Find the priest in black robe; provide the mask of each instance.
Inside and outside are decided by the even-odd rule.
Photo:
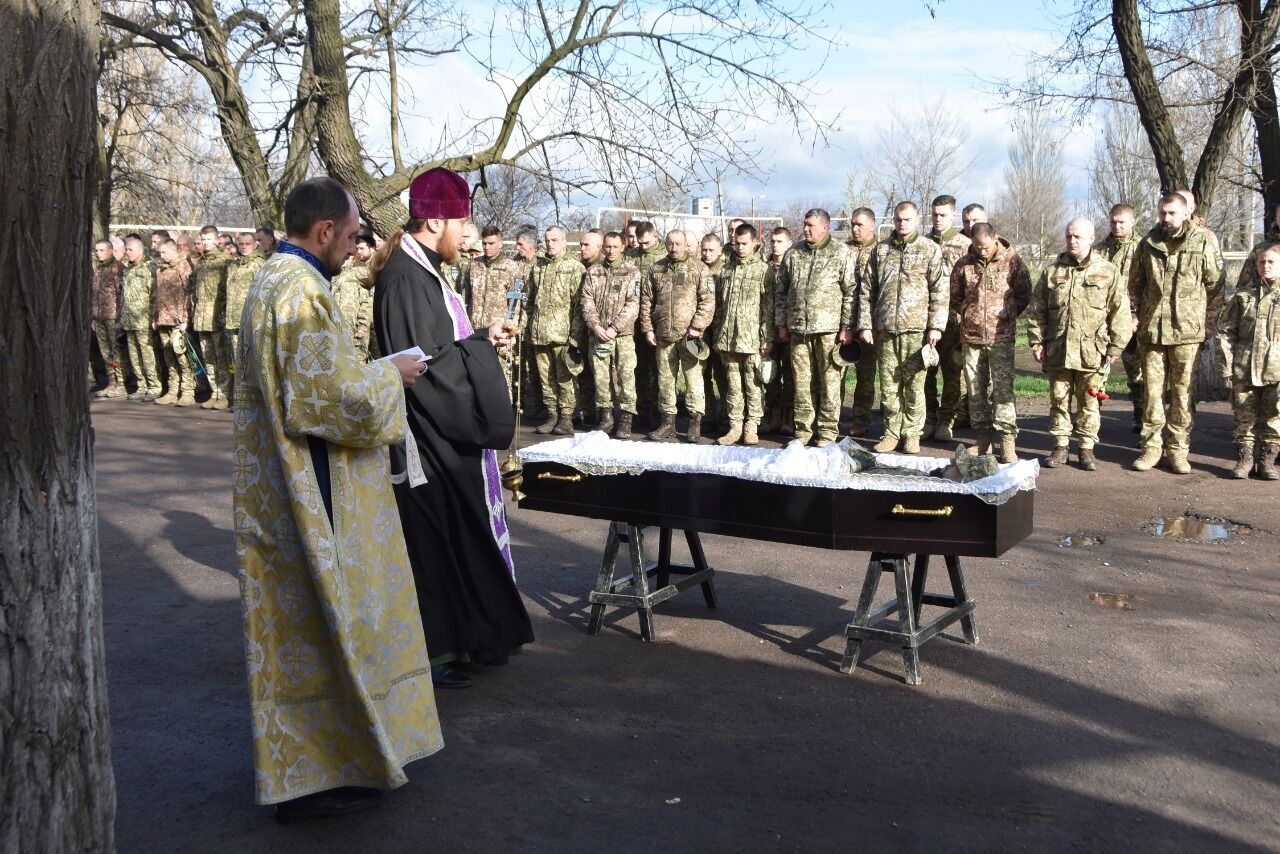
[[[531,622],[516,586],[496,451],[510,446],[517,425],[497,349],[512,345],[514,324],[499,322],[486,329],[472,331],[462,301],[444,283],[440,265],[456,263],[465,219],[469,214],[469,192],[465,179],[439,167],[417,176],[410,188],[410,222],[387,242],[389,253],[380,269],[375,259],[374,328],[383,353],[395,353],[418,345],[431,359],[428,369],[406,393],[409,421],[427,483],[414,487],[407,477],[395,476],[395,491],[421,610],[436,687],[466,687],[471,681],[462,671],[470,666],[500,665],[533,638]],[[403,449],[392,448],[392,472],[405,472],[408,466]]]

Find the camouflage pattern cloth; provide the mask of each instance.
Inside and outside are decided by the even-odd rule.
[[[126,347],[128,360],[138,384],[138,392],[153,398],[159,396],[163,391],[157,370],[155,355],[156,350],[152,331],[148,329],[126,330]]]
[[[665,415],[675,415],[677,411],[677,378],[683,375],[685,387],[685,406],[689,414],[705,414],[705,404],[703,374],[703,362],[689,355],[681,341],[661,342],[657,344],[656,372],[658,391],[658,410]]]
[[[127,331],[150,331],[152,322],[155,275],[153,268],[146,260],[129,265],[124,273],[119,321],[121,326]]]
[[[971,425],[974,429],[992,429],[996,432],[1016,436],[1017,429],[1014,387],[1015,366],[1014,359],[1015,345],[1013,340],[985,344],[961,343],[964,362],[964,372],[968,396],[968,408]]]
[[[937,346],[940,358],[939,365],[928,369],[925,380],[926,410],[926,432],[929,432],[929,424],[943,423],[949,427],[955,423],[958,414],[965,410],[964,356],[960,333],[955,315],[951,313]],[[926,236],[941,247],[943,254],[943,273],[948,282],[955,265],[968,251],[971,242],[969,237],[953,227],[940,234],[931,230]],[[941,375],[941,389],[938,388],[938,375]]]
[[[995,254],[989,261],[983,259],[972,249],[959,259],[951,272],[949,304],[958,319],[960,340],[966,344],[977,345],[1013,342],[1016,335],[1016,321],[1030,303],[1032,287],[1030,272],[1020,257],[1004,238],[997,238]]]
[[[442,263],[440,271],[445,282],[458,294],[463,294],[467,275],[472,259],[464,255],[459,255],[458,261],[454,264]]]
[[[764,396],[765,407],[780,411],[791,407],[793,396],[792,389],[793,381],[790,370],[790,354],[789,343],[779,340],[776,319],[777,289],[777,272],[781,264],[781,258],[770,255],[766,261],[769,269],[767,274],[765,286],[775,307],[774,324],[771,336],[773,344],[770,354],[776,363],[771,380],[765,387]]]
[[[776,274],[775,325],[787,328],[791,335],[807,335],[838,332],[852,318],[856,279],[853,258],[845,245],[829,235],[816,245],[801,241],[793,245],[784,256]]]
[[[513,288],[515,282],[519,279],[528,287],[528,281],[522,278],[522,266],[517,262],[501,255],[492,259],[483,256],[473,260],[469,266],[463,289],[463,295],[473,329],[482,329],[504,318],[507,310],[507,295]],[[517,308],[515,321],[523,327],[523,303]]]
[[[772,280],[770,266],[764,259],[761,248],[757,248],[753,254],[743,259],[734,254],[723,268],[717,289],[715,317],[709,333],[709,341],[724,370],[724,399],[730,422],[743,423],[744,419],[758,424],[763,414],[763,391],[760,375],[761,351],[771,348],[775,332]]]
[[[944,274],[949,278],[955,266],[968,251],[971,245],[971,239],[958,229],[952,227],[941,233],[931,230],[924,236],[939,246],[943,255],[943,266]]]
[[[617,387],[617,402],[622,411],[636,415],[636,388],[635,383],[636,349],[632,340],[639,312],[640,276],[636,265],[624,257],[613,263],[606,261],[591,265],[587,270],[581,301],[583,318],[589,337],[589,348],[594,379],[594,401],[597,409],[612,409],[614,402],[613,388]],[[596,325],[616,332],[616,337],[604,342],[591,334]]]
[[[91,286],[91,321],[96,322],[110,323],[113,327],[120,319],[122,289],[125,267],[123,263],[114,259],[105,263],[95,262]]]
[[[539,259],[532,269],[528,314],[529,320],[529,340],[532,347],[543,402],[549,414],[559,413],[563,417],[571,416],[575,408],[575,379],[563,363],[563,350],[570,345],[581,349],[583,334],[580,307],[580,296],[585,269],[579,260],[564,253],[557,257]]]
[[[686,253],[685,257],[675,260],[665,256],[652,266],[647,280],[642,281],[640,308],[640,325],[644,334],[653,333],[659,345],[681,341],[690,329],[705,331],[714,318],[715,296],[712,276],[700,261]]]
[[[364,362],[369,361],[369,341],[372,322],[373,291],[366,287],[370,277],[370,270],[367,262],[351,259],[332,281],[331,292],[334,302],[340,313],[343,325],[351,337],[353,345]]]
[[[639,317],[637,317],[637,333],[633,336],[636,354],[636,369],[637,405],[647,410],[657,407],[658,391],[656,368],[656,350],[648,344],[643,335]],[[654,264],[666,255],[664,246],[656,244],[647,250],[643,250],[638,247],[624,252],[624,257],[636,266],[640,275],[641,287],[648,281],[649,275]]]
[[[869,422],[874,403],[877,367],[876,344],[869,345],[862,344],[859,358],[854,366],[855,385],[851,410],[852,426],[856,432],[861,432]],[[878,241],[873,237],[862,244],[849,243],[849,250],[854,260],[855,280],[855,294],[859,294],[868,282],[867,277],[871,255]],[[849,328],[856,329],[861,303],[860,297],[856,295],[852,307],[854,314]]]
[[[1250,281],[1255,281],[1259,279],[1256,267],[1257,255],[1264,246],[1280,242],[1280,227],[1273,226],[1266,234],[1263,239],[1254,245],[1246,257],[1237,278],[1236,287],[1238,289],[1244,286]]]
[[[162,325],[157,328],[163,362],[163,374],[167,380],[164,398],[181,400],[187,402],[193,401],[195,392],[195,379],[192,364],[189,357],[187,334],[175,327]]]
[[[1280,281],[1265,282],[1255,273],[1225,304],[1220,330],[1227,340],[1233,355],[1232,379],[1233,435],[1237,443],[1255,442],[1280,443]]]
[[[162,263],[156,270],[151,320],[158,327],[172,327],[189,323],[191,307],[191,265],[184,259],[180,258],[171,265]]]
[[[199,265],[194,269],[191,290],[193,302],[191,329],[197,332],[213,332],[219,330],[225,314],[226,282],[228,269],[233,260],[218,247],[205,253],[201,257]]]
[[[125,366],[122,362],[122,354],[119,344],[117,323],[112,320],[93,320],[92,329],[99,353],[106,369],[108,380],[108,389],[112,392],[110,396],[116,396],[114,390],[123,389],[125,380]],[[120,391],[119,396],[124,396],[124,392]]]
[[[267,259],[260,250],[256,249],[249,254],[238,258],[228,267],[226,282],[226,294],[224,318],[224,328],[228,330],[239,330],[246,296],[250,285]]]
[[[920,352],[927,339],[925,331],[911,331],[900,333],[880,332],[875,334],[878,379],[881,387],[881,404],[885,436],[901,438],[922,436],[925,420],[924,382],[926,369]]]
[[[1081,449],[1090,449],[1096,444],[1100,422],[1098,400],[1087,392],[1102,385],[1099,373],[1107,360],[1118,357],[1132,334],[1129,299],[1117,268],[1100,254],[1092,252],[1081,262],[1065,252],[1046,268],[1033,292],[1027,315],[1029,345],[1043,347],[1042,366],[1050,385],[1050,433],[1057,446],[1066,446],[1074,436]],[[1077,412],[1073,423],[1069,412],[1073,400]]]
[[[1119,239],[1110,234],[1092,248],[1118,267],[1122,282],[1128,283],[1133,257],[1141,237],[1132,231],[1129,236],[1123,239]],[[1121,359],[1130,387],[1131,397],[1140,394],[1143,384],[1143,378],[1141,368],[1141,359],[1137,351],[1137,337],[1133,336],[1121,355]],[[1131,310],[1135,306],[1131,298]],[[1133,322],[1136,328],[1136,315]]]

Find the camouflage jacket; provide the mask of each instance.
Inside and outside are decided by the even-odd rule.
[[[842,325],[852,329],[859,329],[862,309],[862,294],[869,286],[869,269],[870,259],[878,243],[874,237],[862,244],[852,243],[848,244],[855,274],[855,294],[850,306],[850,315],[843,320]]]
[[[224,328],[231,330],[240,330],[243,308],[249,287],[266,260],[260,250],[256,249],[248,255],[237,258],[228,268],[226,278],[226,293],[224,317]]]
[[[891,334],[945,329],[948,319],[949,297],[949,282],[943,275],[943,256],[938,244],[914,234],[903,242],[895,234],[877,243],[868,262],[865,287],[858,293],[859,305],[857,320],[857,331],[870,329]]]
[[[463,289],[463,294],[472,327],[478,331],[505,317],[507,309],[507,293],[511,291],[517,279],[522,279],[520,263],[500,255],[492,259],[482,257],[473,259],[469,266]],[[523,304],[516,312],[515,319],[520,324],[523,320]]]
[[[1140,241],[1133,259],[1128,282],[1129,297],[1138,320],[1136,332],[1140,342],[1165,346],[1201,342],[1214,335],[1224,282],[1224,263],[1216,241],[1206,229],[1187,223],[1180,237],[1166,240],[1156,228]]]
[[[1029,270],[1005,239],[998,238],[995,255],[988,261],[982,259],[972,247],[955,265],[950,278],[950,308],[959,315],[960,340],[970,345],[987,345],[1014,341],[1016,333],[1016,320],[1030,303],[1032,286]]]
[[[1132,233],[1126,238],[1121,240],[1109,235],[1093,247],[1093,252],[1099,252],[1116,266],[1123,282],[1127,283],[1133,258],[1140,239],[1138,235]]]
[[[1274,227],[1266,235],[1264,239],[1253,246],[1247,256],[1237,278],[1236,286],[1238,290],[1250,282],[1260,282],[1256,267],[1257,256],[1262,247],[1272,243],[1280,242],[1280,228]]]
[[[633,336],[639,312],[640,292],[640,277],[638,268],[624,257],[611,264],[607,261],[591,265],[587,270],[582,292],[581,303],[582,316],[588,333],[597,325],[613,329],[619,337]]]
[[[365,287],[370,275],[370,271],[367,262],[352,260],[332,280],[330,288],[334,303],[338,308],[344,325],[355,339],[367,340],[372,319],[373,299],[373,291]]]
[[[733,353],[756,353],[772,344],[776,327],[769,265],[758,250],[746,259],[732,257],[725,266],[716,291],[716,310],[710,338],[711,345],[716,350]]]
[[[1105,357],[1117,357],[1131,337],[1131,318],[1127,293],[1116,267],[1099,254],[1091,252],[1082,264],[1065,252],[1046,268],[1034,289],[1028,313],[1028,339],[1031,346],[1044,346],[1043,369],[1050,370],[1096,371],[1101,368]]]
[[[572,340],[581,345],[583,340],[580,307],[580,296],[585,271],[581,262],[566,252],[555,258],[541,259],[533,269],[528,307],[531,345],[560,345]]]
[[[714,317],[715,299],[711,275],[702,262],[687,254],[678,260],[665,257],[653,264],[647,280],[642,283],[640,307],[640,322],[642,331],[646,334],[652,332],[659,344],[668,344],[684,339],[689,328],[701,331],[709,326]]]
[[[205,253],[192,274],[193,279],[191,288],[193,303],[191,327],[193,331],[210,332],[218,330],[225,313],[226,283],[227,272],[232,259],[220,249],[216,248]]]
[[[144,259],[135,264],[129,265],[124,275],[121,304],[120,321],[122,328],[128,331],[145,331],[151,328],[155,275],[151,262]]]
[[[440,271],[444,280],[456,293],[462,294],[467,273],[471,263],[471,259],[464,255],[460,254],[457,263],[453,264],[441,263]]]
[[[951,227],[941,234],[937,234],[931,230],[925,236],[936,244],[942,249],[943,259],[943,274],[945,278],[949,279],[954,267],[968,251],[972,240],[958,229]]]
[[[816,246],[806,241],[797,242],[784,255],[776,276],[775,325],[788,328],[789,333],[802,335],[837,332],[852,313],[851,305],[854,298],[856,274],[848,247],[828,236]]]
[[[123,263],[113,260],[104,264],[95,262],[91,287],[91,321],[103,323],[114,323],[119,319],[122,282],[125,270]]]
[[[181,258],[171,265],[161,264],[156,271],[152,321],[159,327],[169,327],[188,323],[191,311],[191,291],[192,273],[189,261]]]
[[[1231,375],[1236,382],[1256,387],[1280,382],[1280,281],[1266,283],[1256,276],[1237,290],[1227,302],[1223,312],[1222,331],[1232,355]]]

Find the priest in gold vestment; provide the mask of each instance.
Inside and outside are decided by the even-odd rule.
[[[350,251],[358,223],[354,200],[336,180],[320,177],[300,184],[285,203],[287,239],[263,266],[250,287],[242,318],[237,364],[243,366],[234,399],[234,529],[241,581],[258,803],[276,805],[280,822],[352,812],[374,805],[382,792],[407,782],[403,766],[443,747],[423,629],[384,448],[408,436],[403,389],[424,369],[412,355],[365,364],[357,355],[327,281]]]

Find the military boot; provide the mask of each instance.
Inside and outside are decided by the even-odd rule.
[[[1170,448],[1167,453],[1167,457],[1171,471],[1176,474],[1187,474],[1191,472],[1191,467],[1187,458],[1187,449]]]
[[[984,428],[979,428],[976,432],[976,438],[974,450],[977,454],[992,454],[992,430],[989,426]]]
[[[220,411],[230,409],[230,404],[225,394],[219,394],[217,398],[213,399],[213,405],[211,409]]]
[[[780,427],[779,432],[784,436],[795,436],[794,425],[794,411],[792,407],[786,407],[783,411],[782,419],[783,423]]]
[[[944,422],[939,422],[933,432],[933,440],[941,442],[951,442],[954,438],[953,430],[951,426]]]
[[[1280,444],[1274,443],[1267,443],[1262,446],[1261,454],[1258,464],[1258,474],[1261,479],[1272,481],[1280,479],[1280,475],[1277,471],[1275,464],[1276,457],[1280,452]]]
[[[1242,442],[1237,445],[1238,455],[1237,462],[1231,473],[1232,478],[1237,479],[1247,479],[1254,465],[1254,444],[1251,442]]]
[[[1159,461],[1162,455],[1162,449],[1158,446],[1153,446],[1144,448],[1141,455],[1131,464],[1131,469],[1137,471],[1146,471],[1152,469]]]
[[[178,399],[177,386],[175,381],[164,394],[156,398],[153,402],[158,405],[174,405]]]
[[[1136,434],[1141,432],[1143,398],[1144,384],[1140,383],[1133,383],[1130,387],[1130,394],[1133,411],[1133,417],[1132,432]]]
[[[933,419],[926,419],[923,428],[922,438],[926,440],[932,439],[938,426],[935,415]]]
[[[183,390],[176,402],[175,406],[184,407],[189,407],[197,405],[193,390]]]
[[[210,410],[214,408],[216,403],[216,392],[207,399],[208,400],[198,405],[203,409]]]
[[[562,412],[551,431],[551,435],[557,435],[562,436],[574,434],[574,427],[571,412]]]
[[[822,437],[820,436],[815,443],[815,447],[820,448],[828,447],[834,443],[834,439],[827,437]]]
[[[648,439],[652,441],[660,441],[670,439],[676,435],[675,426],[675,414],[663,414],[659,426],[653,431],[648,434]]]
[[[703,414],[699,413],[691,413],[687,431],[685,437],[685,441],[689,443],[702,443],[702,438],[701,433]]]
[[[901,451],[903,454],[912,455],[918,454],[920,450],[921,437],[917,436],[911,436],[903,438]]]
[[[869,423],[866,419],[855,417],[852,421],[849,428],[848,435],[852,437],[859,438],[865,438]]]
[[[782,408],[779,406],[770,407],[768,419],[762,429],[764,433],[779,433],[782,427]]]
[[[1097,461],[1092,448],[1082,448],[1079,449],[1078,456],[1079,465],[1082,470],[1089,471],[1097,471]]]
[[[123,398],[127,396],[127,392],[122,382],[113,377],[109,382],[108,386],[104,389],[101,395],[103,398],[112,399]]]
[[[632,423],[633,417],[632,413],[623,411],[619,417],[616,429],[614,433],[615,438],[624,440],[632,438]]]
[[[1002,464],[1016,462],[1017,460],[1015,435],[1011,433],[1001,433],[999,441],[999,452],[998,456],[999,460]]]
[[[541,424],[535,428],[534,433],[543,435],[551,433],[560,421],[559,417],[557,413],[551,412],[546,420]]]
[[[717,440],[717,444],[723,446],[735,445],[743,437],[743,423],[736,421],[731,421],[727,432]]]
[[[751,446],[758,444],[759,440],[758,433],[757,422],[753,421],[746,421],[743,426],[743,434],[742,441],[744,445]]]
[[[898,436],[886,432],[882,438],[873,448],[874,452],[879,453],[893,453],[897,448],[900,440]]]
[[[1043,465],[1048,468],[1056,468],[1064,464],[1068,461],[1068,445],[1064,444],[1055,446],[1050,455],[1044,458]]]
[[[596,429],[607,434],[611,432],[614,428],[614,419],[612,409],[599,408],[597,411],[597,422]]]

